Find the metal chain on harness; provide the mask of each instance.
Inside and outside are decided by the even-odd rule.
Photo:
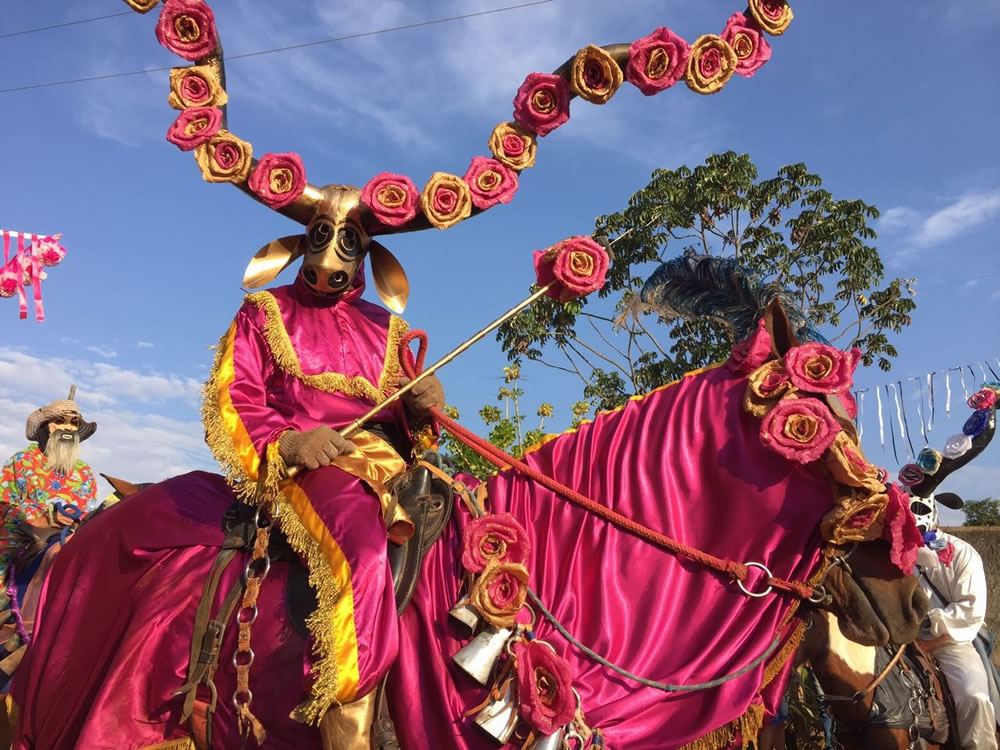
[[[928,695],[920,681],[905,664],[899,663],[899,669],[904,686],[909,689],[910,695],[907,706],[913,718],[907,729],[909,742],[907,750],[915,750],[920,744],[920,734],[919,719],[926,712],[929,716]]]
[[[268,549],[270,534],[276,514],[275,501],[268,502],[270,513],[264,515],[264,503],[257,507],[254,518],[256,533],[252,555],[244,570],[245,591],[237,617],[239,627],[237,649],[232,659],[236,672],[236,686],[232,700],[237,713],[239,728],[244,744],[251,733],[254,737],[259,747],[266,737],[263,727],[251,711],[253,695],[249,685],[249,672],[256,656],[251,646],[251,628],[259,614],[257,603],[260,587],[270,570],[271,562]]]

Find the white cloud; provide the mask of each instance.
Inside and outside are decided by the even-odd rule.
[[[990,301],[995,301],[1000,300],[1000,289],[998,289],[993,292],[990,297]]]
[[[967,281],[963,285],[963,289],[970,289],[976,287],[979,283],[979,279],[972,279]]]
[[[954,200],[944,207],[928,215],[924,215],[907,206],[895,207],[885,212],[879,222],[879,228],[886,233],[903,231],[905,239],[901,249],[892,260],[897,265],[910,261],[926,248],[946,243],[989,224],[1000,216],[1000,191],[969,194]]]
[[[137,342],[137,348],[144,348],[148,349],[154,347],[154,344],[152,342],[142,341],[141,340]]]
[[[108,359],[117,357],[117,352],[108,347],[93,345],[86,347],[86,350]]]
[[[903,206],[891,208],[883,212],[878,222],[879,231],[884,232],[891,232],[911,227],[920,220],[919,214],[911,208]]]

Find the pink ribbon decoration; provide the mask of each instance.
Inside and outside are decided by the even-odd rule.
[[[24,264],[25,245],[23,233],[18,233],[17,242],[17,247],[15,267],[15,271],[17,274],[17,287],[19,299],[19,318],[23,320],[27,318],[27,298],[24,286]]]
[[[47,276],[42,267],[57,265],[65,256],[65,249],[59,242],[61,235],[48,235],[2,230],[4,250],[4,261],[0,269],[0,297],[19,295],[19,316],[22,320],[28,318],[28,302],[26,286],[33,286],[33,297],[36,322],[43,322],[45,317],[41,286],[42,282]],[[12,258],[10,250],[12,236],[17,238],[17,245]]]
[[[42,298],[41,284],[42,280],[41,265],[39,254],[40,252],[37,247],[37,241],[42,238],[37,235],[31,235],[31,282],[33,286],[33,292],[35,312],[35,320],[42,323],[45,319]]]

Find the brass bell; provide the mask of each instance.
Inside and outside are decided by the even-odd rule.
[[[514,695],[514,679],[507,679],[504,683],[499,697],[492,700],[475,717],[475,723],[501,745],[505,745],[509,740],[517,726],[519,719],[518,708]]]
[[[467,628],[470,632],[474,632],[480,621],[480,616],[478,610],[473,606],[467,597],[457,603],[449,612],[450,617]]]
[[[563,728],[559,728],[553,734],[536,736],[529,745],[527,745],[526,750],[562,750],[564,746],[564,737],[565,733]]]
[[[512,633],[510,629],[489,627],[480,633],[471,641],[453,655],[453,659],[458,666],[483,686],[487,685],[494,665],[503,652],[505,646]]]

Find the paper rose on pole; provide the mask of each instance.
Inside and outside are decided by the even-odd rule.
[[[35,241],[33,251],[42,266],[51,267],[56,265],[63,260],[66,254],[66,249],[59,241],[61,235],[54,236],[46,236]]]
[[[243,182],[249,173],[252,162],[252,146],[224,129],[220,131],[207,143],[195,148],[195,157],[205,180],[209,182]]]
[[[523,605],[527,594],[528,582],[528,570],[522,563],[502,562],[494,560],[489,563],[473,584],[470,593],[470,601],[486,621],[499,628],[508,628],[514,625],[517,614]]]
[[[665,27],[661,27],[648,36],[633,42],[630,47],[629,60],[625,73],[627,80],[638,88],[643,94],[648,96],[656,94],[674,85],[684,76],[691,48],[687,41]]]
[[[908,487],[911,487],[919,484],[924,480],[925,474],[916,463],[909,463],[900,469],[898,476],[900,483]]]
[[[153,9],[158,4],[159,0],[125,0],[126,3],[134,10],[140,13],[146,13]]]
[[[735,13],[730,18],[720,37],[731,46],[737,58],[736,73],[744,77],[752,77],[771,57],[771,48],[759,26],[742,13]]]
[[[531,549],[525,528],[509,513],[484,515],[471,521],[463,531],[463,543],[462,564],[469,572],[476,573],[482,572],[492,561],[525,564]]]
[[[996,405],[997,395],[994,390],[985,388],[971,395],[967,401],[969,407],[973,409],[982,410],[990,409]]]
[[[558,75],[540,73],[530,73],[520,87],[513,102],[514,108],[513,119],[525,129],[543,137],[569,120],[570,88],[566,81]]]
[[[192,61],[205,57],[214,52],[217,46],[217,39],[213,11],[206,3],[199,0],[165,0],[156,29],[156,36],[161,45],[180,57]]]
[[[991,411],[988,409],[982,409],[973,412],[966,421],[963,426],[962,430],[964,434],[971,437],[975,437],[984,431],[988,427]]]
[[[371,179],[362,190],[362,200],[379,222],[386,226],[397,227],[409,222],[417,214],[417,205],[420,195],[415,184],[408,177],[387,172],[383,172]]]
[[[587,101],[596,104],[605,104],[620,87],[623,81],[623,74],[614,57],[602,48],[594,45],[590,45],[578,51],[572,62],[570,84],[572,91]]]
[[[781,35],[787,29],[793,18],[793,12],[785,0],[748,0],[748,7],[754,19],[766,33],[773,35]]]
[[[166,139],[183,151],[189,151],[210,141],[220,130],[222,123],[222,110],[212,107],[193,107],[182,112],[167,131]]]
[[[480,156],[476,156],[472,161],[463,179],[469,188],[472,203],[479,209],[484,210],[500,203],[506,203],[510,202],[518,188],[518,177],[515,171],[496,160]]]
[[[604,286],[609,263],[609,255],[605,248],[588,236],[584,235],[567,239],[543,251],[535,251],[534,256],[537,283],[541,288],[552,284],[546,295],[563,303],[598,290]]]
[[[720,90],[730,79],[737,65],[737,56],[728,43],[716,35],[703,35],[697,39],[692,46],[685,73],[685,79],[690,89],[700,94],[711,94]]]
[[[255,195],[266,205],[274,209],[279,209],[297,200],[303,193],[307,184],[305,170],[300,156],[296,153],[268,153],[263,156],[250,175],[248,185]]]
[[[9,265],[0,270],[0,297],[11,297],[17,292],[18,286],[17,274],[12,264],[8,263]]]
[[[420,206],[428,220],[432,225],[440,229],[448,229],[471,215],[472,202],[469,187],[462,179],[453,174],[442,172],[435,172],[425,186],[420,196]]]
[[[572,677],[569,663],[543,642],[535,640],[519,640],[512,647],[518,678],[518,694],[521,716],[542,735],[551,735],[571,721],[575,715],[577,706],[575,695],[572,688]]]
[[[488,143],[490,149],[496,159],[511,168],[519,171],[534,165],[536,156],[537,140],[536,136],[515,123],[501,123],[494,128]]]
[[[807,464],[820,458],[833,442],[841,427],[824,403],[812,398],[784,398],[762,420],[760,438],[764,445],[790,461],[802,464]]]
[[[945,458],[954,459],[959,458],[970,450],[972,446],[972,438],[965,434],[952,435],[947,441],[942,453]]]
[[[180,110],[196,107],[218,107],[227,103],[228,97],[222,86],[218,71],[211,65],[172,68],[170,74],[170,93],[168,97],[169,107]]]

